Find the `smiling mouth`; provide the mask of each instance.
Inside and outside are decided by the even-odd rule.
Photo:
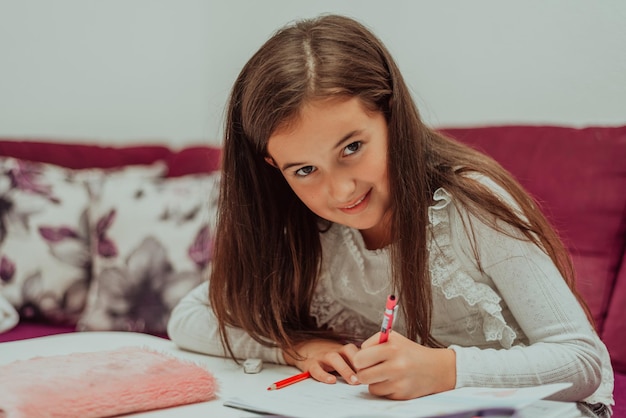
[[[369,192],[364,195],[357,201],[353,204],[348,206],[343,207],[342,209],[351,209],[357,206],[362,202],[363,202],[369,193]]]

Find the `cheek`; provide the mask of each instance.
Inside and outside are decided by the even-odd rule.
[[[317,209],[320,205],[321,201],[319,191],[315,188],[311,186],[304,186],[300,184],[295,184],[288,182],[293,191],[300,200],[311,210],[317,213]]]
[[[387,176],[387,161],[385,155],[377,155],[372,157],[366,162],[360,166],[360,170],[361,178],[368,179],[373,182],[377,183],[381,181],[386,180]]]
[[[299,199],[306,203],[312,193],[312,191],[310,187],[306,187],[299,183],[300,182],[292,181],[288,180],[290,179],[285,178],[285,179],[292,190],[297,196]]]

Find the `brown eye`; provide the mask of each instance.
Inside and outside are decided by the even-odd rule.
[[[356,152],[360,149],[361,145],[361,143],[360,141],[356,141],[356,142],[351,143],[345,147],[344,151],[344,155],[350,155]]]

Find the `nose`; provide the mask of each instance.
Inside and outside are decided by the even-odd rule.
[[[328,177],[328,187],[330,196],[339,203],[348,203],[355,197],[354,193],[356,190],[356,180],[348,173],[341,170],[334,170]]]

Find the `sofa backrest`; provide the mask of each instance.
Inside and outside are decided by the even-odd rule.
[[[609,350],[615,370],[626,373],[626,253],[623,258],[621,266],[612,295],[605,322],[603,333],[603,339]]]
[[[107,146],[72,143],[67,143],[32,140],[25,141],[13,139],[1,139],[0,144],[0,156],[12,157],[27,160],[47,163],[74,169],[97,168],[114,168],[132,165],[150,164],[159,160],[165,162],[168,168],[167,177],[177,177],[189,174],[209,173],[218,169],[220,164],[220,148],[206,145],[189,146],[179,150],[175,150],[162,145]]]
[[[626,268],[624,258],[626,247],[626,127],[593,127],[582,129],[541,126],[503,126],[493,127],[443,130],[449,135],[489,154],[513,174],[538,201],[548,218],[558,230],[571,253],[577,274],[577,286],[590,308],[600,334],[609,347],[616,366],[620,365],[626,372],[626,349],[622,343],[626,334]]]

